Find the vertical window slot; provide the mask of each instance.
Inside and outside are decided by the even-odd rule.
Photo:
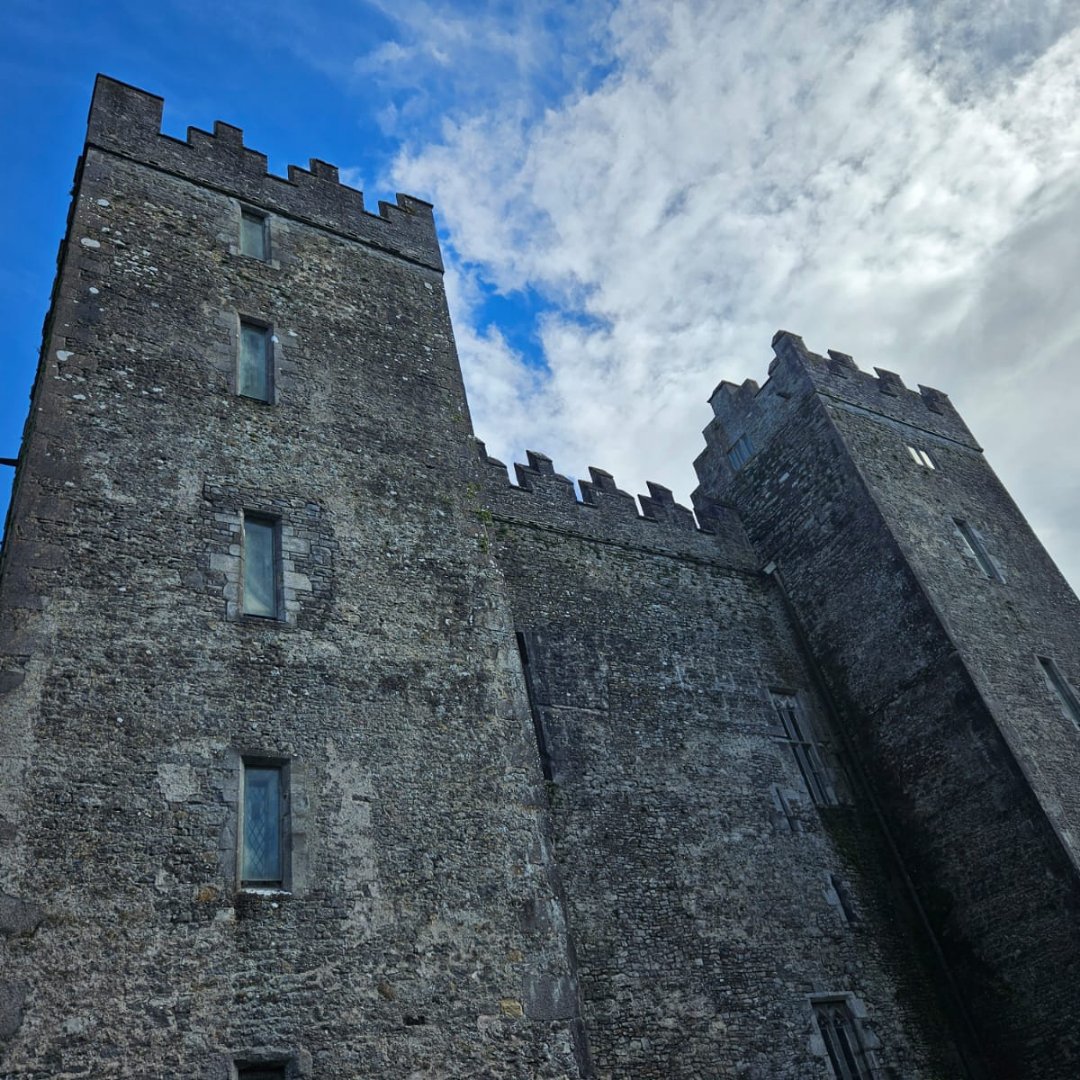
[[[953,518],[955,525],[970,552],[987,578],[998,583],[1003,583],[1004,579],[995,564],[981,539],[972,527],[965,520]]]
[[[283,769],[281,765],[245,762],[243,769],[243,831],[241,885],[247,887],[282,888],[285,881],[285,814],[286,804]]]
[[[240,333],[238,373],[238,394],[266,402],[271,401],[272,383],[272,352],[271,332],[267,327],[242,320],[240,324]]]
[[[268,221],[266,216],[255,211],[244,209],[241,214],[240,253],[265,262],[269,256],[268,231]]]
[[[279,614],[278,591],[278,571],[279,553],[278,522],[270,518],[245,514],[243,521],[243,589],[242,610],[244,614],[268,618],[277,618]]]
[[[1062,675],[1052,659],[1040,656],[1037,659],[1049,686],[1057,698],[1065,715],[1080,729],[1080,700],[1072,687]]]

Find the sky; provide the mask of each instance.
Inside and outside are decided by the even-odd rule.
[[[711,391],[720,380],[765,379],[775,329],[800,333],[813,351],[847,351],[865,370],[881,367],[949,393],[1011,493],[1075,588],[1080,582],[1080,441],[1076,436],[1080,387],[1080,0],[578,0],[572,3],[357,0],[329,2],[146,0],[7,0],[0,49],[0,209],[9,257],[0,265],[0,309],[9,344],[0,355],[0,457],[16,456],[94,76],[98,70],[165,97],[165,132],[178,136],[219,119],[244,127],[246,144],[269,155],[272,172],[314,157],[333,162],[372,205],[400,190],[434,202],[446,261],[448,294],[476,432],[503,461],[523,460],[526,447],[549,454],[559,471],[578,477],[598,465],[634,494],[652,479],[688,501]],[[0,470],[0,509],[6,504],[11,469]]]

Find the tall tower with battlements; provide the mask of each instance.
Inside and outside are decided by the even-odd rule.
[[[576,1072],[578,1012],[557,891],[549,872],[541,779],[507,605],[480,544],[470,485],[476,453],[447,311],[431,207],[407,197],[374,213],[319,160],[280,179],[228,124],[178,140],[160,134],[162,99],[101,76],[95,88],[18,475],[3,561],[0,925],[4,933],[0,1019],[4,1077],[172,1077],[563,1076]],[[521,905],[549,913],[543,924],[523,924]]]
[[[794,334],[780,332],[773,341],[776,356],[765,385],[721,383],[711,399],[716,417],[706,430],[707,448],[697,461],[699,506],[719,501],[736,508],[757,554],[796,614],[837,710],[841,732],[867,773],[983,1046],[992,1077],[1074,1076],[1080,1068],[1080,1021],[1075,990],[1080,974],[1080,713],[1080,605],[984,458],[980,448],[944,393],[924,387],[913,393],[891,372],[864,373],[844,354],[815,355]]]

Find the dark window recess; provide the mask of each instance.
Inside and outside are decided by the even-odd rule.
[[[838,1080],[874,1080],[874,1070],[857,1023],[846,1002],[841,999],[815,1001],[813,1005],[816,1020],[834,1073]]]
[[[534,674],[530,661],[528,646],[525,635],[518,631],[516,638],[525,679],[526,689],[543,776],[548,781],[553,781],[553,771],[547,736],[533,686]]]
[[[286,1080],[287,1074],[287,1063],[269,1064],[237,1065],[237,1080]]]
[[[854,908],[850,895],[844,882],[835,875],[830,874],[830,884],[838,900],[846,922],[852,924],[858,921],[858,916]]]
[[[279,545],[278,522],[271,518],[245,514],[243,521],[243,571],[242,610],[244,614],[273,619],[279,616],[278,585]]]
[[[970,552],[987,578],[998,583],[1004,583],[1004,579],[979,536],[965,520],[953,518],[955,525]]]
[[[239,395],[266,402],[271,401],[272,385],[272,335],[268,327],[242,320],[240,324],[240,336],[237,386]]]
[[[772,791],[775,804],[782,814],[788,830],[793,833],[803,831],[802,825],[795,813],[784,792],[779,785],[772,785]]]
[[[245,762],[243,769],[243,835],[241,885],[245,887],[281,888],[284,882],[287,794],[283,767],[279,764],[267,764],[259,762]]]
[[[790,745],[812,800],[817,806],[829,806],[838,805],[839,801],[822,758],[820,748],[814,737],[808,720],[796,695],[782,692],[770,692],[772,704],[782,724],[786,740]]]
[[[1080,699],[1073,688],[1063,676],[1052,659],[1040,656],[1037,659],[1049,686],[1057,698],[1064,714],[1080,729]]]
[[[753,447],[748,435],[741,435],[727,452],[728,461],[734,471],[738,471],[753,454]]]
[[[255,211],[244,209],[241,214],[240,253],[265,262],[269,256],[268,220],[266,216]]]

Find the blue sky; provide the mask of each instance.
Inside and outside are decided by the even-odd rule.
[[[98,70],[164,96],[166,132],[234,122],[277,172],[315,156],[333,162],[373,202],[402,190],[434,201],[444,240],[449,297],[477,432],[500,458],[521,460],[526,446],[550,454],[560,470],[577,476],[598,464],[634,493],[654,479],[687,499],[711,389],[721,379],[764,378],[774,329],[799,331],[816,352],[830,347],[950,393],[1055,558],[1074,582],[1080,581],[1080,446],[1077,441],[1080,246],[1073,242],[1080,213],[1080,0],[581,0],[577,3],[234,2],[86,3],[8,0],[0,49],[3,169],[0,196],[9,256],[0,267],[0,297],[9,344],[0,357],[0,457],[16,454],[94,75]]]

